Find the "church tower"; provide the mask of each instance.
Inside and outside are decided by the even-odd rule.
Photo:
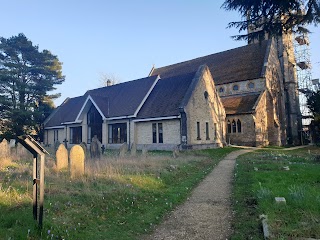
[[[296,145],[300,144],[300,135],[302,127],[301,115],[299,105],[298,82],[297,78],[296,65],[294,50],[293,37],[292,33],[283,33],[282,36],[276,37],[271,37],[265,34],[265,39],[273,38],[273,42],[277,50],[277,54],[280,65],[281,73],[277,73],[279,77],[277,85],[279,89],[275,91],[271,88],[275,85],[274,83],[270,84],[266,83],[266,88],[270,93],[270,100],[271,104],[276,105],[274,108],[280,108],[276,117],[279,120],[281,140],[281,145],[292,144]],[[248,29],[248,33],[256,31],[255,29],[249,26]],[[256,43],[260,40],[255,40],[253,41],[248,41],[248,44]],[[274,94],[274,92],[278,92],[278,94]],[[265,67],[271,67],[270,65]],[[273,134],[271,131],[269,134]]]
[[[292,33],[287,33],[277,38],[278,54],[283,74],[284,91],[286,104],[285,105],[287,120],[287,136],[288,144],[293,144],[295,145],[300,144],[300,137],[302,126],[302,122],[299,103],[298,83],[295,57],[294,52],[293,37]]]

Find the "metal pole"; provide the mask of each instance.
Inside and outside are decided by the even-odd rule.
[[[39,224],[40,228],[42,228],[43,214],[44,195],[44,182],[45,158],[45,154],[41,155],[41,159],[40,174],[40,203],[39,220]]]
[[[37,155],[34,155],[33,158],[33,216],[36,221],[37,219]]]

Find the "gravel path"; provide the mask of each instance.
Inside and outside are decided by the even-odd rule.
[[[186,240],[227,239],[232,232],[231,226],[232,212],[230,199],[232,184],[234,165],[235,167],[235,159],[240,155],[252,151],[250,148],[229,153],[200,184],[193,191],[191,196],[184,204],[179,206],[169,215],[165,221],[156,228],[153,234],[145,238],[147,240]]]

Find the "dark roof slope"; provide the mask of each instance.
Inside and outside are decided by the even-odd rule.
[[[250,113],[254,111],[254,107],[261,93],[257,93],[252,93],[244,95],[239,95],[221,98],[221,100],[225,109],[227,115],[230,114],[237,114]]]
[[[179,63],[155,69],[152,71],[151,75],[159,75],[163,77],[168,77],[196,71],[200,65],[207,65],[209,68],[214,79],[216,85],[244,80],[260,78],[262,73],[262,69],[264,64],[264,59],[266,54],[269,41],[267,40],[260,43],[247,45],[242,47],[237,48],[214,54]]]
[[[59,106],[49,120],[45,125],[45,127],[50,127],[61,126],[61,123],[67,122],[71,122],[75,121],[76,118],[83,105],[85,100],[85,96],[81,96],[79,97],[71,98],[67,99],[64,103]]]
[[[90,95],[96,103],[104,115],[107,118],[133,115],[154,83],[158,76],[152,76],[150,77],[144,78],[115,85],[101,88],[87,91],[85,95],[86,96]]]
[[[179,107],[195,75],[195,72],[192,73],[189,73],[172,77],[164,78],[159,80],[143,106],[139,112],[137,118],[143,119],[144,118],[154,118],[158,117],[179,116]]]
[[[49,127],[61,126],[61,123],[77,121],[75,120],[89,95],[91,97],[103,114],[107,118],[133,115],[136,111],[151,88],[158,76],[152,76],[150,77],[144,78],[97,89],[89,90],[82,96],[68,99],[60,106],[56,110],[48,119],[45,125],[46,128]]]

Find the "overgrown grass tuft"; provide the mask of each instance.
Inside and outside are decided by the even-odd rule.
[[[261,223],[259,219],[259,215],[263,214],[267,215],[270,229],[273,239],[312,238],[320,238],[320,210],[319,206],[320,192],[320,165],[314,162],[314,156],[320,153],[320,148],[310,147],[310,148],[288,151],[275,150],[271,152],[269,150],[253,152],[239,157],[235,173],[235,184],[233,193],[235,217],[234,227],[235,231],[232,239],[263,239]],[[286,204],[275,204],[275,197],[284,197],[286,200]]]
[[[25,160],[16,161],[17,166],[9,171],[4,169],[0,169],[0,179],[2,184],[0,190],[0,239],[124,239],[138,239],[142,235],[151,231],[155,225],[159,223],[168,212],[187,198],[193,188],[201,181],[226,154],[237,149],[226,148],[209,150],[184,152],[176,159],[172,158],[172,152],[151,152],[146,159],[140,156],[119,158],[115,152],[107,152],[104,158],[97,161],[87,161],[86,166],[86,174],[82,177],[71,180],[68,171],[54,172],[54,159],[48,159],[46,163],[44,221],[43,229],[39,231],[32,217],[31,196],[32,192],[31,179],[31,165]]]

